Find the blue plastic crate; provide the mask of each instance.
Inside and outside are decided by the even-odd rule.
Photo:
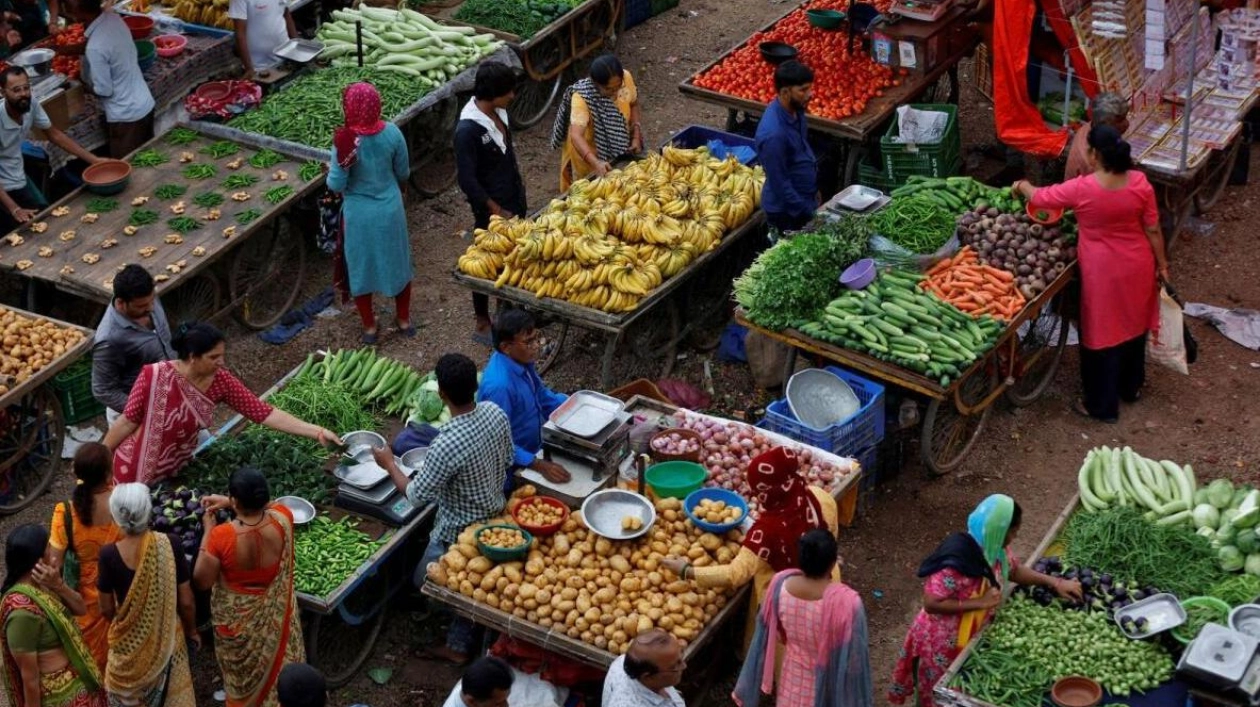
[[[860,451],[873,450],[884,437],[885,429],[884,404],[884,387],[879,384],[837,367],[827,367],[826,370],[836,375],[851,386],[861,405],[858,411],[849,419],[825,429],[819,430],[802,423],[793,415],[786,399],[777,400],[767,407],[766,421],[770,430],[818,448],[844,456],[856,457]]]
[[[750,159],[740,159],[745,164],[751,165],[758,163],[755,154],[755,140],[749,137],[719,130],[705,126],[692,125],[684,128],[671,137],[666,144],[685,149],[692,149],[709,145],[712,141],[717,141],[728,147],[746,147],[753,151],[754,156]]]
[[[625,5],[624,28],[629,29],[645,22],[652,17],[652,10],[650,0],[627,0]]]

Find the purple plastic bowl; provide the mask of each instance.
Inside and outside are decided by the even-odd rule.
[[[873,282],[877,273],[876,265],[873,259],[866,258],[857,261],[850,266],[840,275],[840,283],[851,290],[861,290]]]

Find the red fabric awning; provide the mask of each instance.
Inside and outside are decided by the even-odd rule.
[[[1037,7],[1034,0],[996,0],[994,7],[992,50],[994,114],[998,138],[1006,145],[1021,152],[1044,158],[1053,158],[1062,154],[1069,137],[1067,130],[1054,130],[1047,126],[1038,109],[1029,96],[1027,76],[1030,43]]]

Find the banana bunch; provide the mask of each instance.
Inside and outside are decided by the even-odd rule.
[[[469,276],[485,279],[495,279],[504,264],[502,255],[473,246],[460,256],[457,262],[458,269]]]
[[[229,0],[179,0],[171,9],[171,14],[179,19],[190,23],[226,29],[233,29],[233,23],[228,17]]]

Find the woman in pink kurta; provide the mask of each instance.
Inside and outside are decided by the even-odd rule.
[[[1089,156],[1094,172],[1051,187],[1035,188],[1023,180],[1014,185],[1035,207],[1073,209],[1079,228],[1077,251],[1081,275],[1082,300],[1080,322],[1083,398],[1075,405],[1077,412],[1107,422],[1117,422],[1120,401],[1136,402],[1144,382],[1146,337],[1158,328],[1158,277],[1167,278],[1167,263],[1154,192],[1144,174],[1133,169],[1129,146],[1114,127],[1099,124],[1092,127],[1089,134]]]
[[[216,406],[223,401],[252,422],[263,424],[278,430],[338,444],[341,440],[331,432],[296,418],[263,402],[224,368],[224,337],[218,330],[208,324],[199,323],[181,326],[171,343],[179,358],[144,366],[133,387],[125,409],[106,434],[105,443],[114,453],[114,478],[117,483],[139,482],[152,484],[175,475],[192,457],[198,444],[198,432],[211,426]]]

